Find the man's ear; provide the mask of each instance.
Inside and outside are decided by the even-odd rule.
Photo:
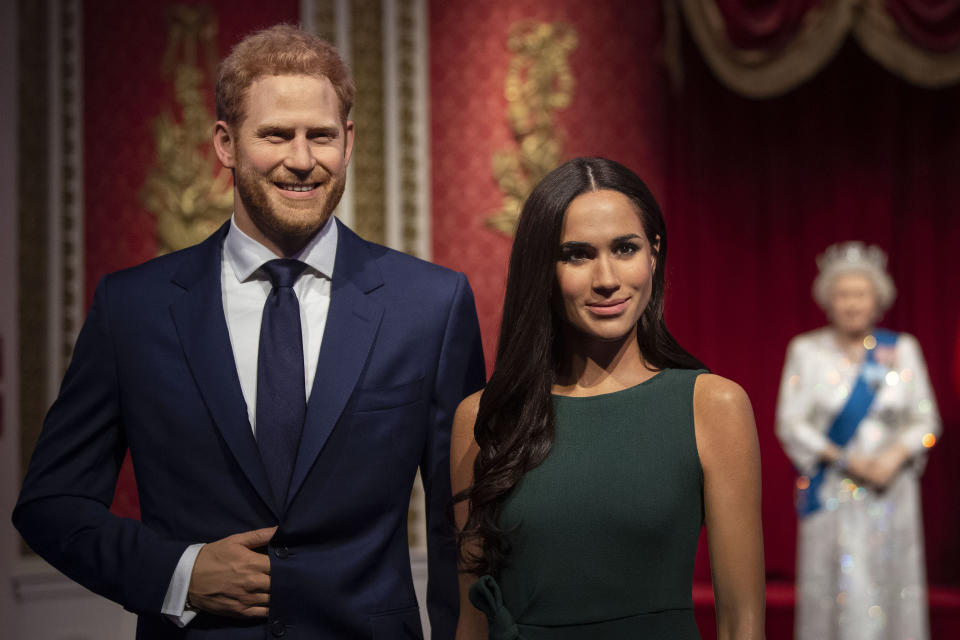
[[[348,166],[351,159],[355,136],[355,124],[353,121],[347,120],[344,127],[345,143],[344,149],[345,165]]]
[[[213,130],[213,145],[217,156],[222,165],[227,168],[234,169],[236,166],[236,143],[233,129],[223,120],[215,122]]]

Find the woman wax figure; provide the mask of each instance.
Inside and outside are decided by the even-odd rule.
[[[672,338],[663,321],[667,234],[659,207],[644,183],[626,167],[602,158],[576,158],[555,169],[534,188],[521,212],[511,255],[496,364],[486,388],[463,401],[454,418],[451,467],[461,562],[461,606],[457,640],[672,639],[700,638],[692,608],[692,575],[700,528],[707,524],[719,638],[762,638],[764,609],[759,449],[751,406],[745,393],[737,384],[708,372]]]
[[[797,482],[798,532],[796,634],[798,640],[846,639],[881,640],[924,639],[929,637],[927,612],[919,479],[924,466],[926,450],[937,440],[941,426],[920,347],[913,336],[877,328],[875,324],[895,299],[895,287],[886,270],[886,255],[877,247],[851,241],[829,247],[818,259],[819,273],[813,287],[813,297],[827,314],[830,325],[795,337],[788,348],[778,400],[776,433],[799,474]]]

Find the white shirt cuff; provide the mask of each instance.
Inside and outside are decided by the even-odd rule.
[[[166,592],[161,612],[180,629],[186,626],[198,615],[195,611],[184,611],[185,607],[193,569],[198,553],[204,545],[200,543],[189,545],[183,553],[176,567]]]

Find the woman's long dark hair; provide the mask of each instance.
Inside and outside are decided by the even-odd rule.
[[[498,575],[509,551],[498,521],[504,499],[525,473],[540,464],[547,456],[555,439],[551,391],[563,351],[562,322],[552,302],[564,215],[573,199],[586,192],[607,189],[623,193],[635,204],[656,261],[650,299],[638,323],[637,336],[641,354],[651,368],[703,369],[703,364],[683,349],[666,329],[663,314],[667,246],[667,234],[659,206],[642,180],[622,164],[602,158],[574,158],[552,171],[532,191],[521,212],[511,254],[495,368],[481,398],[474,432],[480,450],[474,464],[474,485],[454,497],[455,501],[469,500],[469,517],[458,537],[458,548],[464,569],[477,575]],[[480,553],[472,553],[466,547],[475,544]]]

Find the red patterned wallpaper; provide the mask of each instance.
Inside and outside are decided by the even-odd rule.
[[[434,262],[466,273],[476,296],[489,373],[492,367],[511,239],[485,226],[484,219],[501,206],[502,197],[491,171],[491,157],[496,150],[515,147],[506,118],[505,78],[512,54],[507,48],[508,33],[512,24],[524,19],[571,24],[578,36],[578,46],[567,58],[576,83],[570,107],[556,113],[556,121],[566,132],[565,159],[581,155],[604,155],[626,164],[646,180],[659,197],[663,180],[665,80],[661,52],[663,34],[660,4],[618,0],[590,4],[577,0],[520,0],[508,3],[491,0],[431,0],[430,5],[430,92]]]

